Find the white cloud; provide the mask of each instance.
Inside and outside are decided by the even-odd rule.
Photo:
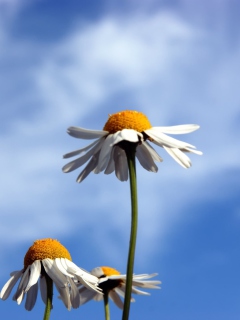
[[[238,111],[237,76],[234,70],[239,67],[237,54],[222,53],[221,61],[214,61],[217,50],[205,30],[199,30],[168,12],[145,16],[132,16],[130,20],[107,18],[93,24],[75,28],[73,33],[56,45],[35,49],[37,43],[31,42],[24,43],[21,59],[26,65],[26,70],[20,73],[14,68],[14,80],[19,84],[26,82],[28,85],[23,94],[18,89],[12,90],[8,81],[9,99],[14,96],[14,104],[9,104],[6,113],[12,108],[20,113],[11,116],[5,132],[1,134],[0,140],[3,156],[0,160],[2,170],[1,185],[1,215],[0,240],[21,241],[49,233],[54,235],[71,234],[71,228],[83,232],[91,226],[99,240],[97,244],[99,249],[104,248],[104,243],[109,243],[117,251],[118,244],[111,241],[111,231],[117,226],[124,227],[118,236],[123,240],[123,251],[128,244],[129,200],[123,202],[124,197],[129,197],[128,184],[122,184],[113,177],[107,177],[102,174],[98,176],[93,175],[81,185],[74,184],[77,172],[65,176],[60,172],[64,162],[61,158],[62,154],[77,148],[79,141],[68,137],[65,133],[66,127],[70,125],[93,126],[100,129],[103,125],[107,115],[119,109],[119,100],[112,106],[118,94],[126,102],[125,95],[129,95],[129,103],[143,111],[152,119],[153,125],[177,124],[183,121],[200,122],[203,128],[199,132],[185,139],[205,150],[205,155],[201,159],[193,156],[193,167],[189,172],[179,167],[163,152],[164,163],[159,165],[159,173],[155,175],[145,172],[139,168],[139,174],[141,215],[140,220],[139,255],[146,259],[160,242],[164,251],[164,239],[170,236],[169,230],[174,230],[185,218],[184,210],[207,195],[207,190],[200,190],[201,186],[206,184],[206,178],[212,176],[212,172],[220,172],[231,166],[238,166],[237,155],[237,139],[229,129]],[[14,43],[6,35],[2,39],[5,45],[10,44],[12,52],[23,44],[14,39]],[[17,109],[18,101],[22,107],[27,102],[27,107],[22,113]],[[227,108],[219,110],[230,98],[232,102]],[[230,157],[222,158],[223,146]],[[33,63],[32,56],[33,51],[36,59]]]

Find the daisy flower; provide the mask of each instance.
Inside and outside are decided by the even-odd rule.
[[[102,291],[104,293],[100,294],[81,285],[79,289],[81,305],[93,299],[96,301],[99,301],[103,299],[103,294],[105,295],[108,294],[109,296],[120,309],[123,309],[123,302],[121,298],[125,298],[126,280],[126,275],[120,274],[120,272],[115,269],[105,266],[101,266],[103,267],[98,267],[92,270],[91,273],[92,274],[99,278],[99,282],[98,286]],[[147,274],[133,275],[132,282],[132,294],[150,295],[149,293],[138,289],[138,288],[159,289],[158,285],[162,282],[155,280],[147,280],[156,276],[157,272],[153,274]],[[135,301],[132,297],[131,302]]]
[[[80,305],[80,296],[76,285],[73,281],[78,281],[90,291],[94,291],[98,292],[97,283],[98,285],[98,278],[76,266],[72,261],[70,254],[67,249],[56,240],[48,238],[46,239],[36,240],[32,246],[28,250],[24,259],[24,268],[19,271],[15,271],[11,273],[11,277],[3,287],[0,293],[0,298],[6,300],[9,296],[15,284],[20,280],[17,290],[13,297],[13,298],[19,305],[23,300],[26,293],[25,309],[29,311],[34,307],[37,298],[38,288],[38,281],[40,278],[40,288],[42,300],[46,305],[47,297],[47,276],[52,280],[60,294],[62,300],[68,310],[72,307],[77,309]]]
[[[196,150],[194,146],[188,143],[170,137],[165,134],[184,134],[192,132],[198,129],[198,125],[193,124],[172,126],[168,127],[153,127],[147,117],[141,112],[126,110],[109,116],[108,120],[102,130],[90,130],[78,127],[69,127],[67,131],[70,136],[82,139],[96,139],[94,142],[84,148],[65,154],[63,158],[69,158],[75,156],[81,155],[81,156],[67,164],[63,168],[63,172],[67,173],[77,169],[90,160],[78,177],[77,182],[83,181],[88,175],[92,171],[97,174],[103,171],[106,174],[111,174],[114,170],[118,180],[125,181],[128,179],[128,169],[127,158],[124,150],[125,146],[124,142],[132,143],[137,145],[136,152],[136,156],[143,168],[149,171],[157,172],[158,168],[155,162],[162,162],[163,160],[149,143],[150,142],[165,149],[175,161],[185,168],[191,167],[191,162],[189,158],[185,153],[194,153],[200,155],[203,153]]]

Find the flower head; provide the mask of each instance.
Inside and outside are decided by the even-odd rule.
[[[103,267],[98,267],[92,270],[91,273],[99,278],[99,288],[102,289],[103,294],[108,294],[109,296],[119,308],[123,309],[123,302],[120,297],[124,298],[125,294],[126,282],[126,275],[122,275],[119,271],[110,267],[102,266]],[[132,293],[135,294],[148,295],[150,293],[136,289],[138,288],[159,289],[158,285],[162,282],[155,280],[147,280],[157,275],[157,273],[152,274],[147,274],[133,275],[132,282]],[[96,301],[99,301],[103,299],[103,295],[96,292],[91,291],[81,285],[79,289],[81,305],[93,299]],[[132,297],[131,302],[135,301]]]
[[[142,166],[148,171],[157,172],[158,169],[155,162],[161,162],[162,158],[157,153],[149,143],[149,141],[165,149],[174,159],[178,163],[185,168],[191,167],[191,162],[185,153],[188,152],[201,155],[202,153],[196,150],[194,146],[168,136],[165,134],[184,134],[192,132],[198,129],[199,125],[182,125],[167,127],[152,127],[150,122],[144,114],[136,111],[126,110],[109,116],[108,120],[104,126],[103,130],[90,130],[77,127],[69,127],[67,133],[75,138],[86,139],[98,139],[86,147],[69,153],[64,155],[64,159],[79,155],[81,156],[67,164],[63,168],[63,172],[70,172],[80,167],[89,160],[87,165],[77,178],[77,182],[83,181],[88,175],[92,171],[97,174],[103,171],[107,175],[114,171],[119,180],[124,181],[128,180],[128,171],[127,158],[124,150],[125,146],[124,142],[136,145],[136,156]]]
[[[32,246],[28,250],[24,258],[24,268],[19,271],[15,271],[11,273],[11,277],[3,287],[0,293],[0,298],[6,300],[9,296],[15,284],[20,280],[17,290],[13,297],[13,299],[20,305],[26,293],[26,297],[25,308],[30,311],[34,306],[37,298],[38,288],[38,281],[40,277],[40,288],[42,300],[46,305],[47,295],[47,291],[46,276],[50,277],[55,285],[66,307],[70,310],[71,307],[78,308],[80,304],[80,296],[76,285],[74,281],[78,281],[84,286],[85,286],[91,291],[99,290],[97,287],[98,281],[97,277],[88,273],[75,265],[72,261],[70,254],[67,249],[56,240],[48,238],[46,239],[36,240]]]

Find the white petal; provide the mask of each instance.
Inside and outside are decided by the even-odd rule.
[[[118,146],[113,146],[110,156],[109,161],[106,168],[104,172],[106,174],[111,174],[115,169],[115,165],[113,157],[114,151],[114,149]]]
[[[145,295],[150,295],[150,293],[146,292],[140,290],[135,287],[132,287],[132,293],[136,294]]]
[[[70,310],[71,308],[71,303],[70,298],[69,289],[68,287],[64,287],[58,286],[55,282],[55,285],[60,295],[60,297],[67,309]]]
[[[78,168],[88,161],[94,154],[98,152],[98,151],[101,147],[104,142],[105,139],[102,140],[100,139],[97,144],[84,155],[83,156],[76,159],[67,164],[62,168],[63,172],[67,173],[72,171]]]
[[[79,289],[80,297],[80,305],[82,305],[93,299],[95,299],[93,298],[97,296],[95,295],[103,296],[99,294],[96,291],[90,290],[83,286]]]
[[[115,173],[117,177],[120,181],[127,181],[128,179],[128,166],[126,154],[124,150],[117,146],[115,146],[114,149],[113,153],[113,157],[115,164]]]
[[[103,294],[97,294],[94,298],[95,301],[99,301],[103,300]]]
[[[140,133],[132,129],[124,129],[120,131],[119,130],[118,134],[120,138],[120,142],[121,141],[125,140],[123,141],[135,142],[139,142],[139,140],[143,141],[143,135]]]
[[[153,127],[153,128],[146,130],[145,131],[148,136],[153,139],[153,143],[154,143],[162,147],[164,146],[172,148],[195,148],[193,145],[187,143],[168,136],[161,132],[161,130],[157,127]]]
[[[0,293],[0,297],[2,300],[6,300],[9,296],[14,286],[19,279],[23,274],[23,270],[19,271],[16,271],[11,273],[11,277],[6,283],[3,287]]]
[[[149,171],[153,172],[157,172],[158,170],[158,168],[154,162],[151,155],[148,150],[147,147],[146,148],[144,144],[138,146],[136,152],[136,156],[143,168]]]
[[[90,172],[94,171],[98,163],[99,156],[100,152],[100,149],[98,152],[94,154],[89,162],[82,172],[78,176],[76,181],[79,183],[83,181],[90,173]]]
[[[71,261],[67,259],[61,258],[61,261],[68,273],[72,274],[73,276],[75,275],[78,279],[82,279],[84,282],[85,283],[87,282],[89,286],[91,284],[95,286],[98,284],[98,278],[95,276],[80,268]],[[92,286],[89,287],[92,288]]]
[[[66,276],[63,274],[61,272],[56,265],[53,260],[52,260],[48,258],[47,259],[43,259],[42,262],[44,268],[49,277],[52,279],[56,286],[63,288],[68,286]]]
[[[164,148],[175,161],[179,163],[182,167],[187,168],[191,167],[191,162],[190,160],[183,152],[176,148],[170,148],[164,147]]]
[[[163,160],[158,154],[152,146],[146,141],[145,141],[141,144],[143,145],[147,148],[152,157],[153,160],[158,162],[162,162]]]
[[[91,270],[91,274],[99,278],[104,275],[103,271],[101,267],[97,267]]]
[[[69,287],[70,293],[70,302],[71,300],[72,307],[76,309],[77,308],[80,306],[80,297],[79,292],[74,282],[71,278],[67,279],[69,280],[70,288]]]
[[[40,275],[41,269],[41,262],[39,260],[35,260],[30,267],[30,275],[28,283],[26,289],[25,287],[25,292],[27,292],[30,288],[32,286],[38,281]]]
[[[42,301],[46,304],[47,302],[47,289],[46,278],[43,276],[41,276],[40,279],[40,289]]]
[[[114,290],[114,289],[109,292],[109,296],[120,309],[123,309],[123,303],[119,296]]]
[[[190,133],[200,128],[200,126],[195,124],[188,124],[186,125],[182,125],[170,126],[156,127],[159,128],[161,132],[169,134],[185,134]]]
[[[24,296],[24,292],[29,280],[29,271],[30,267],[29,265],[22,276],[21,280],[19,284],[16,292],[13,297],[13,299],[15,302],[16,300],[18,304],[20,304]]]
[[[78,127],[76,127],[72,126],[67,129],[67,133],[71,136],[76,138],[85,139],[94,139],[102,137],[107,135],[108,133],[107,131],[99,130],[91,130]]]
[[[116,133],[114,134],[112,134],[108,135],[103,144],[100,152],[98,164],[95,170],[93,171],[96,173],[98,173],[102,171],[106,168],[108,162],[111,154],[112,148],[116,141],[120,141],[120,136]]]
[[[80,154],[87,151],[88,150],[94,146],[98,143],[100,139],[99,139],[95,141],[89,145],[85,147],[71,152],[64,155],[63,158],[69,158]]]
[[[29,311],[31,311],[34,306],[36,302],[38,290],[38,284],[37,281],[34,285],[33,284],[29,290],[28,289],[27,296],[25,304],[25,309]]]

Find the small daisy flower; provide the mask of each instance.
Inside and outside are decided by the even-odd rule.
[[[125,298],[126,280],[126,275],[120,274],[120,272],[113,268],[105,266],[101,266],[103,267],[98,267],[92,270],[91,273],[92,274],[99,278],[99,282],[98,286],[102,291],[103,294],[89,290],[85,287],[81,286],[79,287],[81,305],[93,299],[96,301],[99,301],[103,299],[103,295],[108,294],[109,296],[120,309],[123,309],[123,302],[121,298]],[[157,272],[153,274],[147,274],[133,275],[132,282],[132,294],[151,295],[147,292],[136,289],[138,288],[159,289],[158,285],[162,282],[155,280],[147,280],[156,276]],[[131,302],[135,301],[132,297]]]
[[[97,174],[103,171],[106,174],[111,174],[114,170],[118,180],[125,181],[128,179],[128,169],[127,158],[124,149],[124,142],[132,143],[137,145],[136,152],[136,156],[143,168],[149,171],[157,172],[158,168],[155,162],[162,162],[163,160],[149,143],[150,142],[165,149],[175,161],[185,168],[191,167],[191,161],[185,153],[194,153],[200,155],[203,153],[196,150],[194,146],[185,142],[170,137],[165,134],[184,134],[192,132],[198,129],[198,125],[193,124],[164,127],[153,127],[147,117],[141,112],[126,110],[109,116],[108,120],[104,126],[103,130],[90,130],[78,127],[69,127],[67,131],[70,136],[82,139],[98,139],[84,148],[65,154],[63,158],[68,158],[79,155],[81,156],[67,164],[63,168],[63,172],[67,173],[79,168],[89,160],[87,165],[77,178],[77,182],[83,181],[88,175],[92,171]]]
[[[78,281],[90,291],[100,290],[97,288],[98,278],[76,266],[72,261],[70,254],[67,249],[56,240],[48,238],[46,239],[36,240],[32,246],[28,250],[24,259],[24,268],[19,271],[15,271],[11,273],[11,277],[3,287],[0,293],[0,298],[5,301],[9,296],[15,284],[20,280],[17,290],[13,297],[13,298],[19,305],[23,300],[26,293],[25,309],[29,311],[34,307],[37,298],[38,288],[38,281],[40,278],[40,288],[42,300],[46,305],[47,297],[47,290],[46,275],[51,278],[57,289],[60,294],[62,300],[68,310],[72,307],[77,309],[80,305],[80,296],[76,285],[74,281]]]

